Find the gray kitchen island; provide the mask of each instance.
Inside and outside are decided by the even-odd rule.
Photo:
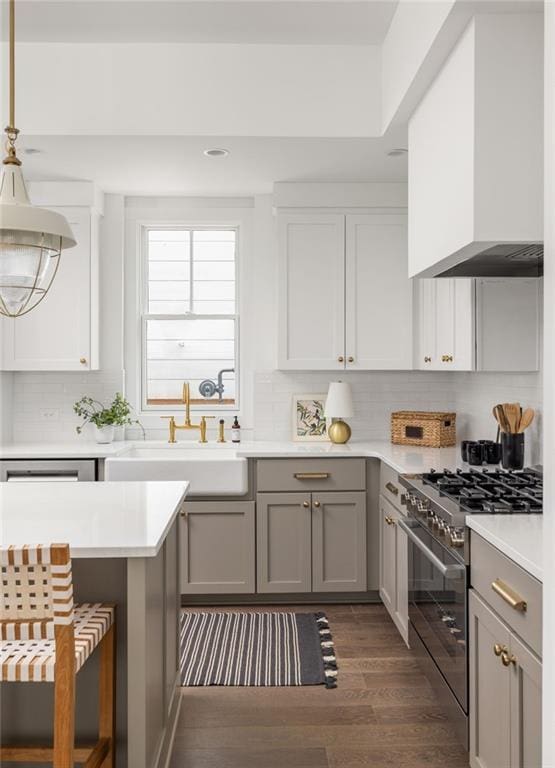
[[[95,482],[0,483],[0,545],[69,543],[72,555],[75,602],[111,602],[116,604],[117,658],[117,765],[121,768],[158,768],[166,763],[180,702],[178,687],[179,658],[178,516],[188,488],[188,482]],[[2,743],[50,744],[53,713],[53,691],[50,683],[1,683],[0,699]],[[76,741],[86,743],[94,741],[97,720],[98,662],[94,654],[77,676]]]

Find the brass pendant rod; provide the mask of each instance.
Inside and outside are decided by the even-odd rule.
[[[9,122],[10,120],[9,128],[15,130],[15,0],[10,0],[9,5]]]

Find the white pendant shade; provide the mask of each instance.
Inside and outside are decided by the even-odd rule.
[[[329,418],[348,418],[354,416],[354,409],[350,384],[346,382],[331,382],[329,386],[328,394],[325,405],[325,416]]]
[[[72,247],[77,243],[65,218],[58,213],[31,205],[28,196],[20,166],[14,163],[3,164],[0,182],[0,314],[15,317],[25,314],[35,307],[45,296],[57,271],[61,250]]]

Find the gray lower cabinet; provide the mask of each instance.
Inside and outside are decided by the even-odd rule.
[[[365,591],[367,586],[366,507],[366,494],[362,492],[331,492],[312,494],[312,590],[316,592],[353,591]]]
[[[366,496],[364,492],[314,492],[310,493],[258,493],[257,498],[257,592],[264,593],[349,592],[366,590],[367,580],[366,511]]]
[[[398,521],[403,515],[398,509],[380,494],[379,501],[380,539],[380,572],[379,593],[382,601],[404,640],[408,646],[408,545],[407,536],[399,526]]]
[[[263,593],[310,592],[312,580],[311,565],[312,554],[311,531],[311,495],[306,493],[258,493],[257,498],[257,591]]]
[[[541,660],[512,632],[510,627],[493,611],[475,590],[471,589],[469,593],[470,692],[470,765],[474,768],[541,768]]]
[[[254,594],[255,588],[255,501],[188,502],[184,504],[181,522],[181,594]]]

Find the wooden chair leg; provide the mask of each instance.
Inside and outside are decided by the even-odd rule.
[[[102,640],[99,648],[100,656],[99,681],[99,740],[108,739],[110,744],[108,753],[103,763],[103,768],[115,768],[115,747],[116,711],[115,707],[116,685],[116,636],[115,625],[112,625]]]
[[[75,650],[73,626],[57,626],[55,630],[56,644],[56,660],[54,686],[54,735],[53,768],[74,768],[74,732],[75,710]]]

